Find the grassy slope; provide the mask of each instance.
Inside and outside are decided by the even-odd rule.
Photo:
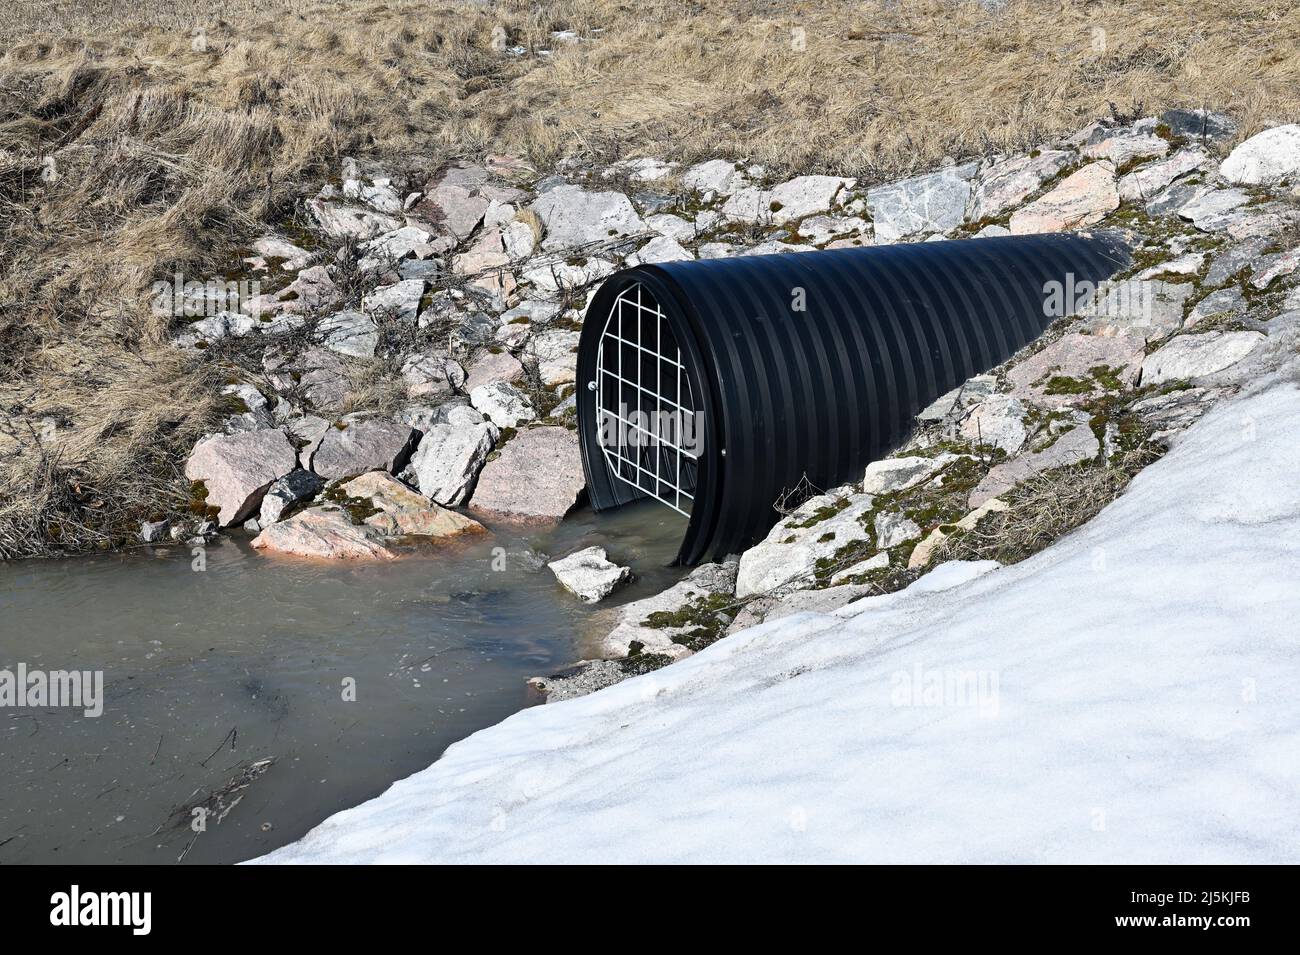
[[[147,308],[149,284],[178,271],[197,279],[227,275],[242,245],[268,225],[292,221],[305,187],[314,189],[348,152],[394,157],[413,183],[448,157],[522,151],[542,167],[569,153],[601,161],[640,153],[685,160],[722,156],[762,161],[778,172],[834,172],[881,180],[955,156],[1022,149],[1109,111],[1148,112],[1171,105],[1205,105],[1233,110],[1247,133],[1266,123],[1300,119],[1300,12],[1287,2],[1012,2],[996,15],[973,3],[704,0],[509,2],[474,6],[439,0],[387,4],[163,0],[7,4],[0,14],[0,557],[111,545],[129,539],[139,520],[184,503],[178,462],[213,419],[219,367],[181,355],[165,345],[165,323]],[[496,26],[514,43],[549,48],[551,30],[566,28],[599,38],[543,57],[507,57],[491,49]],[[53,154],[58,177],[42,178],[42,161]],[[1093,49],[1097,29],[1105,31],[1105,50]]]

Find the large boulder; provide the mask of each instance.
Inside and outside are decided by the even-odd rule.
[[[1190,380],[1214,374],[1232,366],[1244,358],[1265,339],[1265,335],[1252,331],[1216,332],[1178,336],[1146,358],[1142,366],[1142,384],[1147,385],[1183,380]]]
[[[265,528],[252,543],[253,548],[274,553],[311,558],[362,560],[393,560],[399,555],[385,543],[379,531],[367,525],[355,523],[348,511],[335,507],[314,507],[299,512],[284,521]]]
[[[597,603],[631,578],[631,569],[609,562],[605,549],[599,546],[591,546],[546,564],[561,585],[585,603]]]
[[[1036,191],[1048,180],[1062,172],[1073,161],[1074,153],[1063,150],[1046,150],[1035,156],[1022,156],[996,163],[981,174],[975,189],[971,218],[976,221],[998,217],[1018,205]]]
[[[585,485],[577,434],[563,427],[536,427],[521,431],[501,448],[498,456],[484,466],[470,504],[478,511],[517,520],[543,522],[559,521],[576,502]]]
[[[880,243],[891,243],[905,237],[921,233],[949,231],[963,222],[971,191],[969,180],[953,168],[874,188],[867,192],[867,204],[873,219],[876,241]]]
[[[686,636],[701,624],[689,610],[721,602],[734,594],[738,563],[731,560],[724,563],[707,563],[699,566],[678,583],[656,595],[628,603],[618,609],[618,624],[603,638],[601,650],[606,657],[625,658],[635,642],[646,652],[676,657],[684,655],[689,651],[673,639]]]
[[[1069,176],[1045,195],[1022,208],[1012,215],[1009,226],[1013,234],[1028,234],[1054,232],[1083,227],[1094,224],[1119,207],[1120,201],[1115,179],[1115,167],[1110,162],[1100,161],[1088,165]]]
[[[1112,376],[1125,383],[1131,383],[1145,355],[1145,341],[1141,336],[1125,334],[1108,336],[1071,333],[1063,336],[1010,369],[1007,376],[1013,386],[1012,396],[1023,402],[1056,409],[1088,400],[1098,391],[1106,389],[1106,381]]]
[[[477,410],[458,404],[449,409],[441,419],[427,426],[410,463],[408,474],[423,495],[445,506],[466,504],[476,480],[499,435],[497,427],[484,419]]]
[[[1159,162],[1151,163],[1125,175],[1119,180],[1118,189],[1121,199],[1135,201],[1149,199],[1180,177],[1208,165],[1208,157],[1201,149],[1185,149]]]
[[[607,241],[612,237],[632,235],[644,232],[647,228],[630,201],[625,195],[614,191],[590,192],[578,186],[565,184],[555,187],[543,193],[531,206],[544,225],[546,234],[541,247],[546,250],[565,249],[590,243]]]
[[[377,511],[362,518],[363,523],[389,536],[401,536],[408,535],[435,538],[447,538],[466,533],[479,533],[484,531],[483,526],[471,518],[436,504],[384,471],[372,471],[341,484],[339,489],[350,498],[368,500]]]
[[[339,426],[328,428],[317,443],[304,450],[309,468],[326,480],[334,480],[377,469],[398,472],[405,466],[419,439],[419,434],[407,425],[380,419],[365,419],[344,422]]]
[[[211,435],[197,442],[185,465],[185,477],[194,482],[201,482],[206,489],[206,505],[219,508],[217,520],[223,526],[241,524],[256,513],[266,491],[275,481],[292,471],[297,466],[297,455],[283,430],[265,429],[256,431]]]
[[[1220,167],[1220,173],[1227,180],[1242,184],[1273,184],[1300,174],[1300,125],[1290,124],[1269,129],[1250,138],[1235,148]]]
[[[522,423],[534,420],[538,414],[526,395],[513,385],[507,382],[495,382],[474,388],[470,394],[470,401],[475,409],[485,415],[499,428],[516,428]]]
[[[973,444],[1000,448],[1012,455],[1022,446],[1028,435],[1024,422],[1026,410],[1019,398],[1006,394],[992,394],[977,406],[961,424],[961,435]]]

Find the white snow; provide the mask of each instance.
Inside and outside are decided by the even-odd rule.
[[[1300,862],[1300,390],[1280,384],[1260,395],[1221,406],[1194,427],[1097,519],[1041,554],[1016,566],[947,565],[902,594],[860,601],[831,615],[801,614],[742,632],[663,670],[576,700],[528,709],[450,748],[442,759],[369,802],[328,819],[302,839],[259,862],[960,862],[1200,863]]]

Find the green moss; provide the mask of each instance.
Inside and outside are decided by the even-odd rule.
[[[832,502],[817,509],[805,519],[799,522],[786,525],[791,529],[800,529],[812,527],[833,517],[845,510],[850,505],[850,499],[846,497],[839,497]]]
[[[188,511],[203,519],[215,521],[219,518],[220,508],[208,504],[209,490],[204,482],[200,480],[191,483]]]
[[[1094,388],[1093,382],[1087,380],[1059,375],[1049,377],[1044,389],[1045,393],[1051,395],[1086,394],[1091,392]]]
[[[375,506],[371,500],[348,496],[341,486],[353,478],[347,477],[330,484],[323,493],[322,498],[337,505],[347,514],[354,525],[364,524],[367,519],[383,512]]]

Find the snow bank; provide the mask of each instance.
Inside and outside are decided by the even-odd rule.
[[[804,614],[748,630],[662,671],[575,700],[529,709],[452,747],[440,761],[366,804],[338,814],[262,862],[557,861],[606,862],[1297,862],[1300,851],[1300,391],[1280,386],[1213,411],[1094,522],[1029,561],[1006,569],[974,564],[943,568],[907,592],[858,602],[832,616]]]

